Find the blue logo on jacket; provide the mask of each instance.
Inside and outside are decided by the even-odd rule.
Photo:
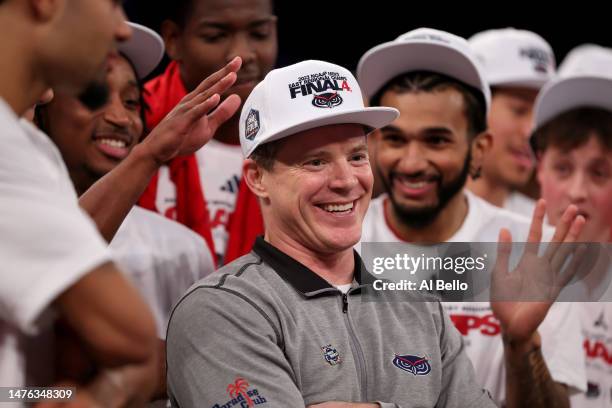
[[[396,367],[400,369],[411,373],[416,376],[417,375],[426,375],[430,373],[431,367],[428,361],[425,357],[421,357],[412,355],[395,355],[393,363]]]
[[[330,365],[337,365],[341,363],[341,359],[340,355],[336,349],[330,344],[327,345],[322,347],[321,348],[322,352],[325,359]]]

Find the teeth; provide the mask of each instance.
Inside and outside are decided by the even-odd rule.
[[[402,180],[402,184],[403,184],[408,187],[414,189],[419,189],[424,187],[429,183],[425,181],[415,182],[409,182],[405,180]]]
[[[121,140],[111,139],[101,139],[100,138],[99,143],[108,145],[112,147],[119,148],[124,148],[126,147],[126,143],[125,142]]]
[[[353,202],[351,202],[343,205],[325,205],[324,204],[323,209],[329,212],[342,212],[350,210],[353,208]]]

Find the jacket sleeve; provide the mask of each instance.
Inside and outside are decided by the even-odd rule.
[[[167,379],[169,396],[172,406],[184,408],[193,407],[250,406],[259,405],[266,407],[304,407],[304,400],[294,380],[292,369],[283,352],[281,334],[264,311],[242,294],[225,288],[201,287],[192,291],[176,306],[169,323],[167,339]]]

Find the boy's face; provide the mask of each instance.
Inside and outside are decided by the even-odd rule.
[[[586,218],[586,224],[581,237],[581,241],[608,241],[612,224],[612,151],[605,148],[596,136],[591,136],[585,144],[566,152],[555,146],[550,146],[542,153],[538,167],[538,179],[541,185],[542,198],[547,201],[547,214],[550,224],[555,225],[568,205],[573,204],[577,206],[580,214]]]

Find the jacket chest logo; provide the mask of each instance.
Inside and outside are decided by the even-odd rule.
[[[330,344],[327,345],[322,347],[321,348],[324,358],[331,366],[337,365],[341,363],[341,359],[340,355],[336,349]]]
[[[431,370],[431,366],[428,360],[425,356],[421,357],[414,355],[398,355],[396,354],[393,360],[393,365],[402,370],[411,373],[416,376],[421,376],[429,374]]]

